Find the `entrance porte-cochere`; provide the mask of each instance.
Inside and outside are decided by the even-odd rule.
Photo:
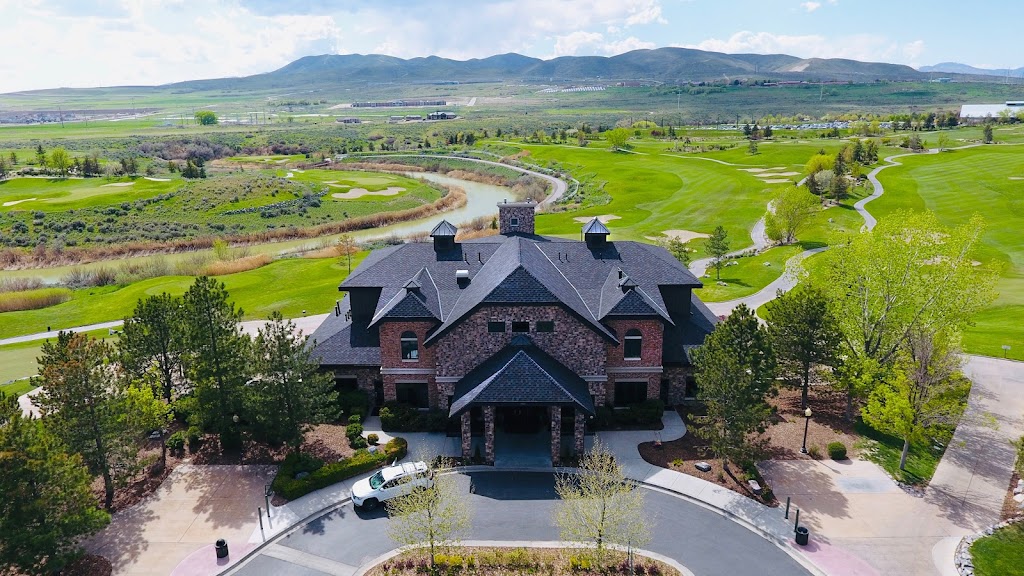
[[[514,338],[509,345],[473,370],[457,383],[449,415],[461,418],[462,457],[469,459],[472,455],[472,408],[480,408],[483,417],[484,457],[488,464],[494,464],[496,426],[500,425],[505,433],[535,433],[547,427],[550,431],[550,450],[552,465],[559,465],[562,457],[562,412],[568,410],[574,423],[572,449],[575,455],[583,451],[586,418],[594,414],[593,402],[586,383],[583,379],[532,343],[528,337],[520,335]]]

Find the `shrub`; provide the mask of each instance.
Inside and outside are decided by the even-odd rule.
[[[366,438],[367,442],[371,445],[377,445],[379,441],[379,436],[375,433],[369,433]]]
[[[356,449],[364,449],[368,447],[368,443],[367,439],[361,436],[357,436],[350,439],[349,442],[351,448]]]
[[[817,445],[813,445],[808,448],[808,454],[812,459],[817,460],[821,458],[821,450]]]
[[[193,452],[197,451],[200,446],[203,439],[202,431],[196,426],[191,426],[186,430],[186,435],[189,451]]]
[[[6,292],[0,291],[0,312],[6,312],[41,309],[65,302],[72,298],[72,291],[66,288],[42,288],[33,290]]]
[[[361,437],[363,430],[362,424],[357,423],[351,423],[346,426],[346,435],[350,442],[356,438]]]
[[[569,560],[571,571],[590,571],[592,566],[590,559],[581,554],[579,555],[572,555]]]
[[[166,445],[169,450],[174,453],[180,453],[183,451],[185,444],[185,434],[181,431],[177,431],[169,436],[166,441]]]
[[[827,448],[830,458],[834,460],[845,460],[847,457],[847,447],[841,442],[832,442],[827,445]]]
[[[362,419],[361,415],[357,414],[353,414],[349,416],[348,421],[349,424],[361,424]]]
[[[385,445],[384,450],[374,453],[359,449],[353,456],[328,464],[323,464],[317,459],[303,455],[290,454],[281,465],[272,485],[275,492],[287,499],[292,500],[313,491],[330,485],[358,474],[363,473],[405,457],[408,449],[408,443],[402,438],[394,438]],[[310,475],[302,479],[296,479],[294,475],[304,471]]]
[[[440,432],[446,429],[448,421],[448,415],[446,411],[437,409],[425,410],[420,410],[407,404],[395,402],[387,402],[381,409],[379,415],[381,420],[382,428],[386,431],[415,432]]]

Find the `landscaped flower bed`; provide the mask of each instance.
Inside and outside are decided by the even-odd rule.
[[[629,575],[630,569],[626,553],[615,550],[606,551],[607,560],[603,568],[595,566],[592,561],[592,549],[456,547],[447,554],[437,554],[432,568],[429,552],[424,549],[410,551],[390,559],[371,569],[366,576],[417,576],[426,574],[436,576],[460,575],[505,576],[517,576],[523,574],[534,574],[550,576]],[[678,570],[664,563],[633,553],[633,574],[640,576],[682,576]]]

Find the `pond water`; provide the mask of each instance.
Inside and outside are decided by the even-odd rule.
[[[433,173],[407,173],[406,176],[423,179],[442,184],[458,186],[465,190],[468,203],[463,207],[445,213],[387,226],[357,231],[351,235],[361,242],[395,236],[402,236],[430,231],[443,218],[457,225],[482,216],[497,215],[497,203],[509,198],[510,192],[506,187],[463,180]],[[45,282],[56,282],[74,268],[89,269],[116,266],[125,261],[142,262],[162,257],[172,264],[196,254],[210,251],[203,251],[127,258],[52,268],[0,271],[0,277],[39,277]],[[247,247],[251,253],[264,253],[277,254],[314,249],[324,243],[336,240],[341,234],[253,245]]]

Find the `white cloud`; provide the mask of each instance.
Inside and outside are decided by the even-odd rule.
[[[861,34],[832,37],[826,37],[818,34],[804,35],[782,35],[765,32],[741,31],[725,39],[710,38],[695,44],[681,45],[682,47],[729,53],[787,54],[805,58],[843,58],[874,62],[893,62],[911,65],[925,52],[925,43],[921,40],[901,44],[885,36],[869,34]]]
[[[807,1],[800,4],[800,5],[805,11],[809,13],[813,12],[821,7],[821,3],[813,1]]]
[[[602,42],[604,38],[602,34],[594,32],[577,31],[566,35],[556,37],[554,48],[554,57],[576,55],[584,48],[592,48]]]

